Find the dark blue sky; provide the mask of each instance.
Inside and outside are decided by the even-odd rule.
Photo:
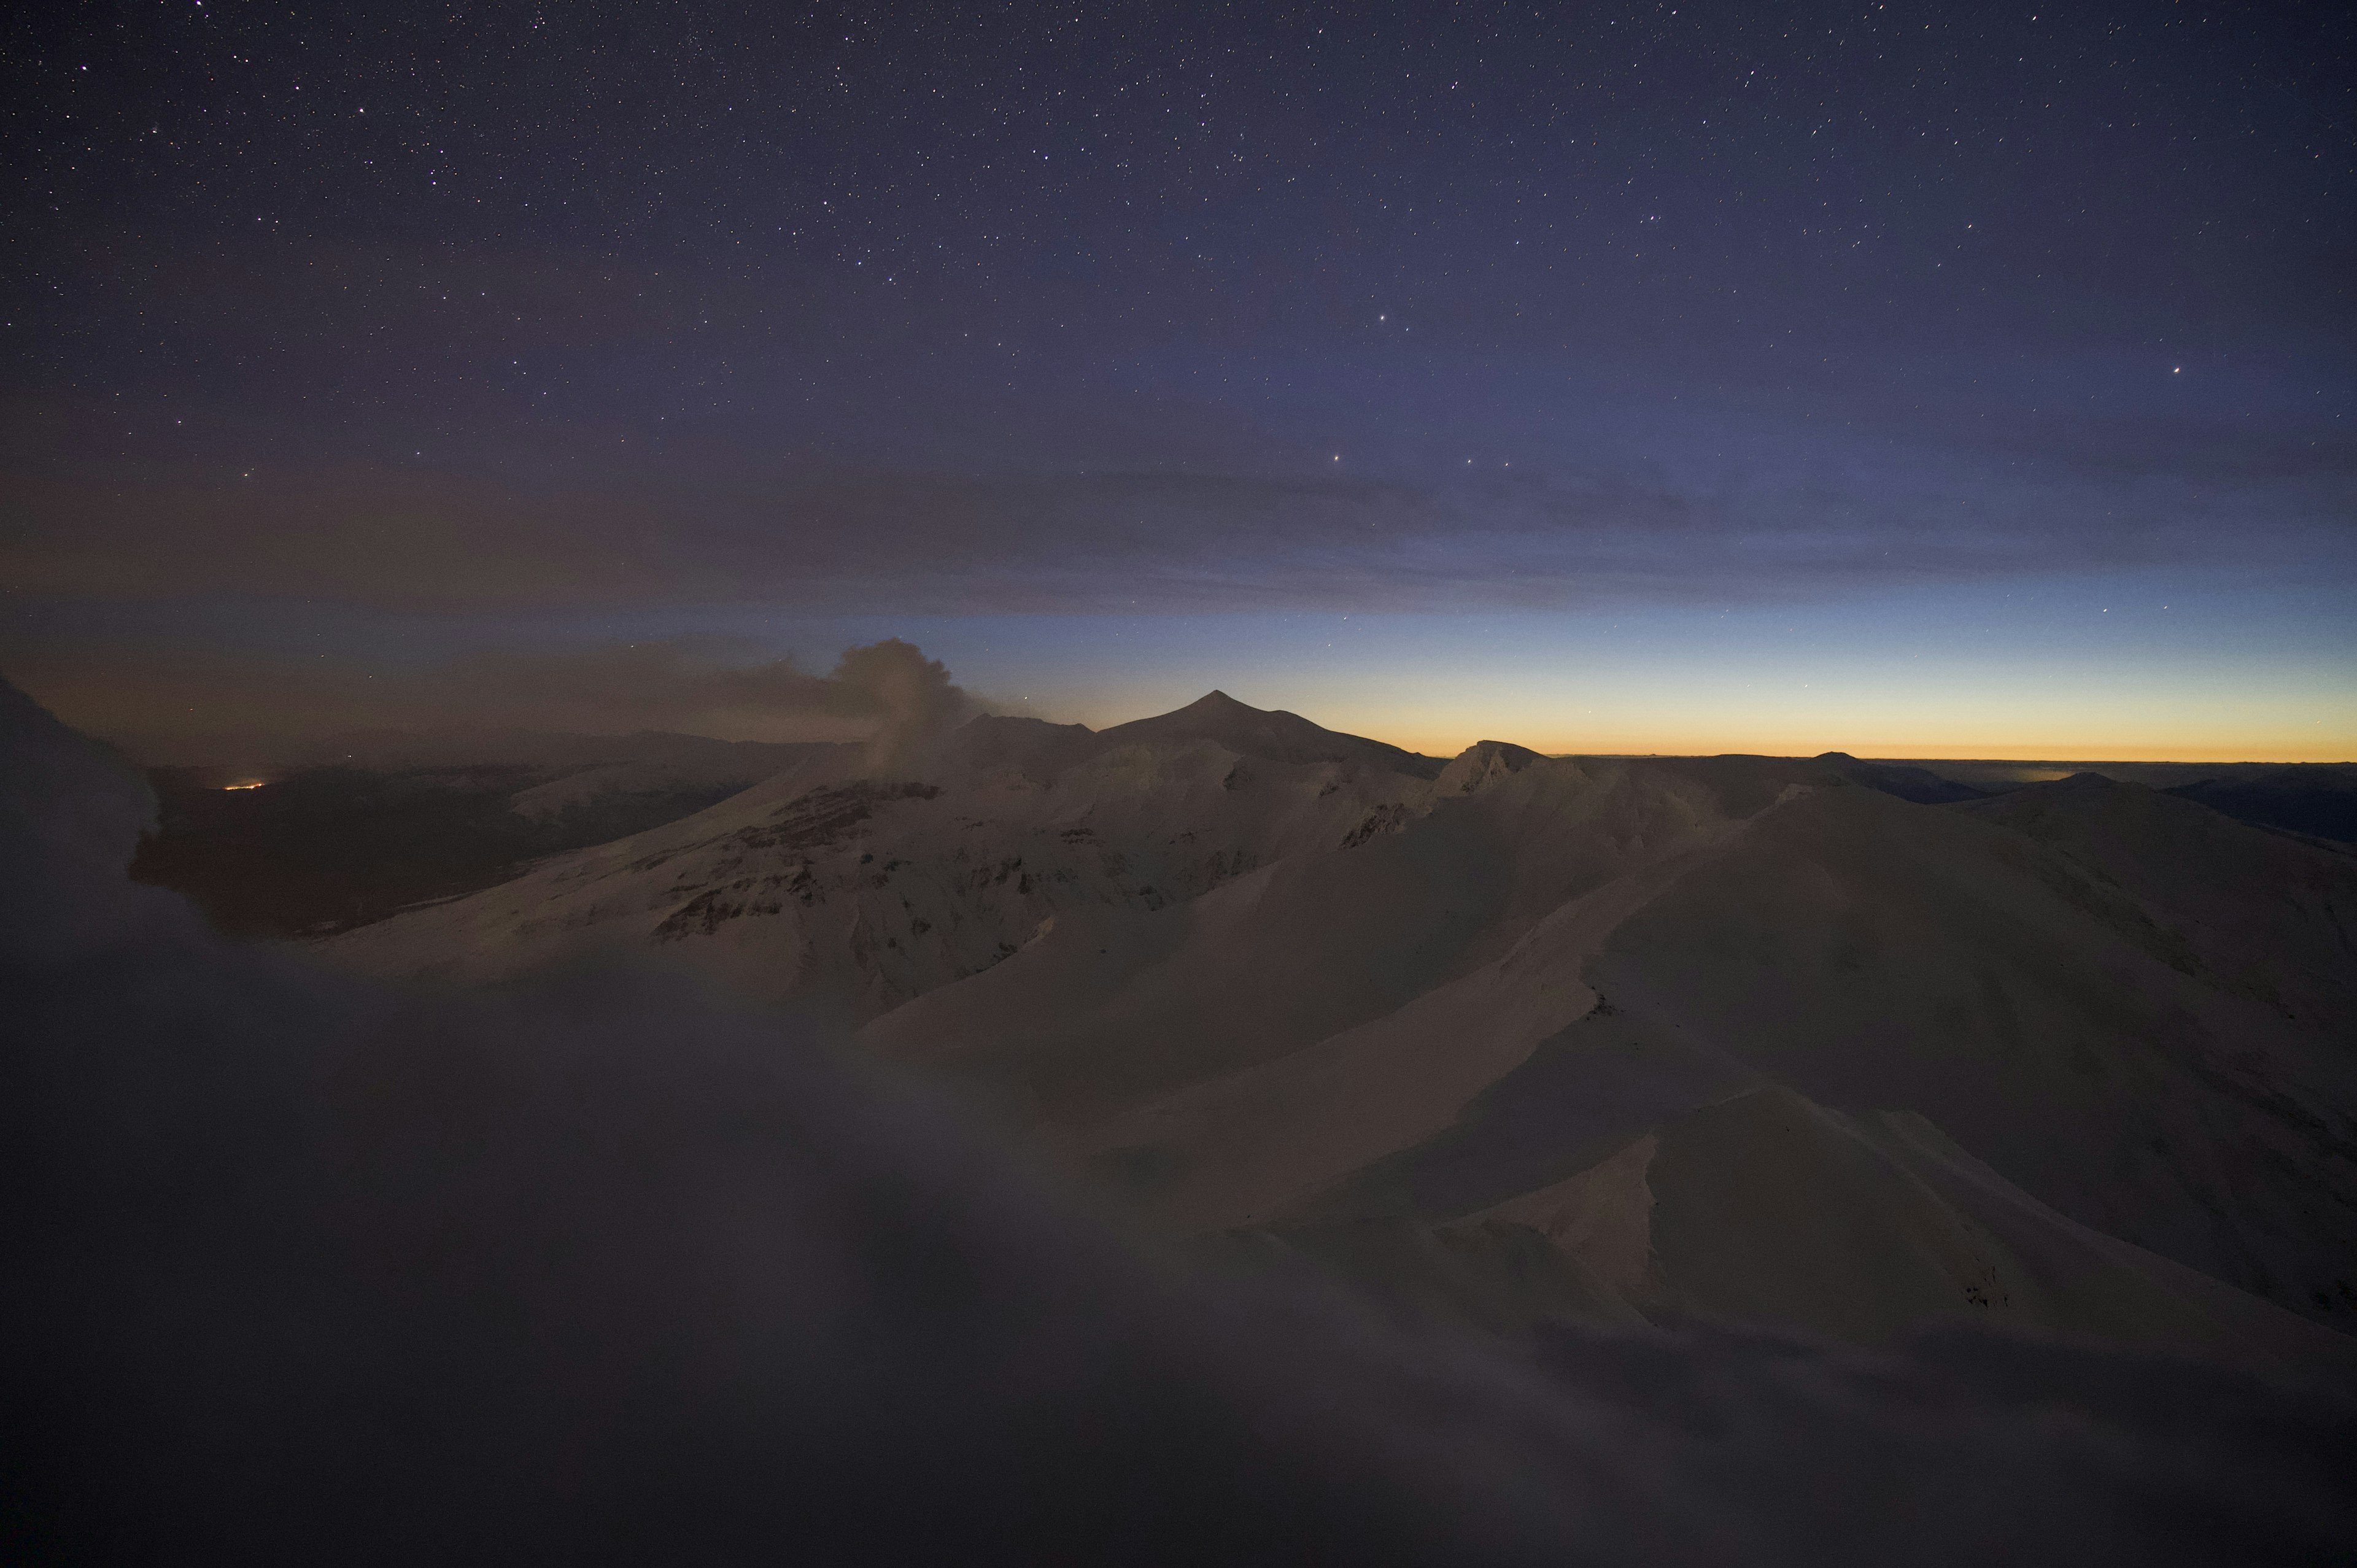
[[[902,635],[1003,704],[1100,723],[1191,698],[1207,685],[1432,749],[1494,732],[1551,748],[2341,756],[2357,737],[2357,25],[2342,6],[1731,5],[1447,7],[335,7],[333,16],[188,0],[21,10],[6,38],[5,444],[7,666],[70,717],[125,736],[431,718],[442,666],[488,647],[597,665],[614,644],[676,643],[677,700],[646,722],[783,735],[793,726],[698,712],[696,671]]]

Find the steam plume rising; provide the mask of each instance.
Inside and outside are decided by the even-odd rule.
[[[813,673],[793,659],[757,657],[737,643],[695,639],[601,643],[554,649],[479,650],[425,669],[384,669],[328,662],[241,661],[218,656],[162,660],[153,654],[118,653],[72,672],[51,672],[41,687],[51,702],[146,762],[238,763],[317,760],[478,760],[524,735],[681,732],[728,740],[865,742],[879,767],[917,753],[942,732],[986,709],[912,643],[889,639],[845,650],[828,673]]]

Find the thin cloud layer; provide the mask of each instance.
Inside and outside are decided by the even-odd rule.
[[[165,601],[231,596],[488,618],[517,612],[758,603],[802,612],[931,615],[1289,609],[1436,610],[1832,598],[1903,585],[2032,580],[2126,566],[2264,572],[2295,558],[2330,575],[2355,565],[2335,521],[2350,479],[2309,453],[2241,477],[2153,467],[2123,478],[2000,456],[1924,455],[1901,472],[1835,448],[1803,449],[1737,471],[1678,478],[1636,464],[1496,466],[1450,482],[1285,469],[971,473],[716,458],[729,477],[644,470],[533,484],[367,467],[154,478],[133,484],[18,475],[2,481],[16,528],[1,560],[21,593],[52,601]],[[2245,461],[2212,446],[2212,470]]]
[[[258,657],[168,658],[151,649],[118,650],[104,660],[79,661],[34,683],[143,762],[244,764],[407,757],[462,762],[493,759],[507,748],[494,742],[521,734],[595,736],[663,731],[732,740],[864,742],[879,761],[905,755],[987,708],[953,682],[946,668],[907,641],[890,639],[847,650],[826,674],[813,673],[791,658],[768,659],[721,640],[654,640],[534,649],[479,650],[421,669]]]

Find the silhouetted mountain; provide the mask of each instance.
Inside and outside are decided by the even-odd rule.
[[[2167,792],[2199,802],[2241,821],[2341,842],[2357,842],[2357,766],[2340,764],[2290,764],[2255,771],[2238,770],[2223,777],[2178,787]]]
[[[1375,766],[1413,777],[1430,779],[1437,775],[1446,760],[1426,757],[1382,743],[1326,729],[1288,712],[1257,710],[1215,690],[1190,704],[1174,712],[1111,727],[1095,736],[1096,749],[1139,744],[1162,745],[1189,740],[1208,740],[1244,757],[1293,766],[1347,761]]]
[[[1813,760],[1831,765],[1848,780],[1910,801],[1921,804],[1942,804],[1984,798],[1987,791],[1942,777],[1925,768],[1906,765],[1863,761],[1845,752],[1828,752]]]

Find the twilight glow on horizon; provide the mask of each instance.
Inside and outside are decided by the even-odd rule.
[[[743,673],[901,638],[996,709],[1101,726],[1179,705],[1211,690],[1430,753],[1496,737],[1554,752],[1852,752],[1863,756],[2338,760],[2357,757],[2357,159],[2347,73],[2357,26],[2342,9],[1720,5],[1452,8],[1446,23],[1357,8],[613,7],[438,14],[364,3],[315,17],[220,3],[33,16],[6,62],[12,245],[0,263],[0,669],[65,718],[153,760],[371,726],[652,727],[772,740],[820,733]]]

